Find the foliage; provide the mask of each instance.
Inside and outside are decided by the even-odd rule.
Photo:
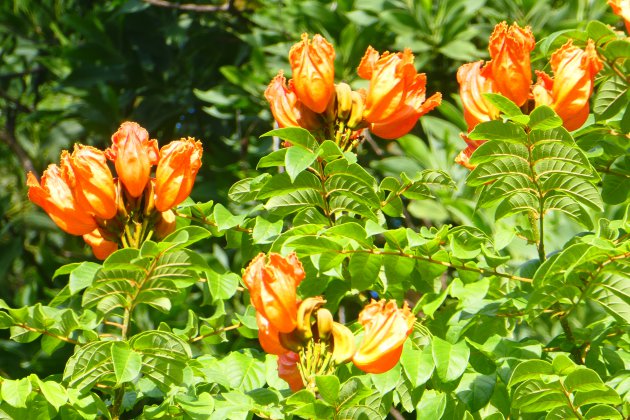
[[[0,302],[1,358],[0,412],[10,418],[141,418],[383,418],[390,414],[407,418],[571,419],[622,418],[630,417],[630,196],[630,106],[630,43],[627,36],[602,23],[618,23],[604,3],[536,1],[287,1],[229,2],[227,8],[208,13],[155,6],[151,1],[123,0],[104,3],[20,1],[1,5],[0,121],[3,211],[0,268],[5,285]],[[123,119],[136,119],[161,138],[189,135],[205,139],[204,163],[191,198],[177,208],[179,229],[160,242],[146,240],[139,249],[120,249],[101,263],[26,202],[23,188],[25,169],[41,170],[75,140],[101,146]],[[336,46],[339,79],[353,80],[357,72],[347,63],[357,63],[368,43],[381,50],[413,49],[417,65],[449,100],[404,138],[387,143],[371,138],[356,151],[343,151],[332,139],[320,142],[301,128],[271,129],[270,114],[261,94],[272,75],[285,66],[288,49],[302,31],[324,33]],[[367,375],[349,363],[316,378],[317,394],[307,390],[292,392],[278,374],[276,357],[259,350],[255,312],[241,281],[242,268],[260,252],[297,253],[307,273],[297,292],[302,299],[324,294],[327,308],[359,337],[362,333],[356,315],[370,298],[406,300],[418,318],[398,364],[390,372]],[[592,38],[606,67],[598,77],[588,123],[578,131],[568,132],[552,109],[541,105],[528,115],[500,95],[486,96],[501,112],[501,119],[479,124],[468,137],[487,141],[470,158],[476,168],[469,173],[453,163],[466,127],[457,101],[455,71],[462,62],[485,58],[485,43],[493,25],[504,18],[530,24],[539,36],[535,57],[546,58],[569,37],[580,43]],[[292,146],[271,149],[283,140]]]

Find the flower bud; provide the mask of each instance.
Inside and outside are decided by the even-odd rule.
[[[503,22],[496,25],[489,41],[489,49],[491,60],[488,64],[489,70],[492,75],[496,90],[515,103],[520,107],[528,100],[532,76],[531,72],[530,55],[535,46],[535,40],[530,27],[521,28],[515,23],[508,27],[507,23]]]
[[[203,151],[201,143],[191,138],[187,138],[172,142],[161,148],[159,161],[156,172],[155,197],[155,208],[159,211],[163,212],[176,206],[188,197],[192,189],[196,175],[201,165],[201,158]]]
[[[61,229],[70,234],[75,235],[83,235],[91,232],[97,228],[97,224],[89,209],[82,206],[74,197],[73,192],[67,181],[62,175],[60,168],[54,164],[50,164],[41,177],[41,185],[30,171],[27,176],[28,196],[31,201],[42,208]]]
[[[308,34],[303,33],[301,42],[294,44],[289,53],[289,59],[292,70],[292,78],[295,84],[295,90],[300,101],[315,113],[323,113],[327,106],[331,97],[334,93],[334,64],[335,52],[333,46],[320,35],[315,35],[310,42]]]
[[[351,360],[356,350],[356,347],[354,341],[354,336],[351,330],[340,323],[335,322],[332,324],[333,346],[333,353],[332,357],[333,363],[337,365],[345,363],[350,360]]]
[[[112,137],[112,146],[105,151],[107,157],[115,162],[115,167],[119,178],[126,188],[131,197],[136,198],[141,196],[150,178],[151,166],[157,163],[158,157],[158,152],[157,141],[153,140],[149,140],[149,136],[147,131],[135,122],[124,122]]]
[[[357,91],[351,91],[351,111],[347,123],[347,127],[354,130],[360,128],[364,121],[363,118],[363,114],[365,109],[364,98],[362,94],[364,91],[359,92]]]
[[[176,218],[175,214],[172,210],[168,210],[160,213],[155,224],[154,230],[156,239],[160,240],[166,237],[176,230]]]
[[[330,336],[332,332],[333,326],[333,317],[330,311],[321,307],[317,312],[317,329],[320,341],[327,341]]]
[[[345,121],[349,116],[353,106],[352,91],[349,85],[345,83],[338,83],[335,87],[337,102],[337,118],[342,121]]]

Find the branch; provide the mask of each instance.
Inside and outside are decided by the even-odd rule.
[[[214,331],[207,334],[200,335],[189,340],[191,343],[203,340],[204,338],[215,335],[220,334],[226,331],[233,330],[239,328],[244,325],[240,321],[239,323],[219,329]]]
[[[233,0],[230,0],[225,3],[221,5],[205,5],[189,3],[178,3],[172,2],[165,0],[143,0],[144,2],[155,6],[169,8],[173,9],[190,11],[204,13],[211,13],[215,12],[228,11],[232,9],[233,5]]]
[[[7,144],[7,145],[13,152],[19,160],[22,167],[24,168],[25,172],[33,172],[37,177],[37,172],[33,163],[30,157],[27,153],[25,149],[20,145],[16,138],[14,134],[14,129],[13,122],[9,120],[10,115],[7,118],[7,130],[0,130],[0,140]]]

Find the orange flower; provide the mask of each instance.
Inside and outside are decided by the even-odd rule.
[[[304,388],[304,384],[299,370],[297,365],[300,361],[298,353],[289,352],[279,356],[277,361],[278,365],[278,376],[284,380],[289,384],[290,389],[294,392],[298,391]]]
[[[521,28],[515,23],[508,27],[507,23],[503,22],[496,25],[489,42],[489,50],[492,61],[487,64],[495,84],[496,90],[519,106],[523,105],[528,100],[532,79],[530,60],[530,52],[535,48],[535,39],[529,27]]]
[[[437,93],[432,96],[425,103],[426,93],[426,75],[416,73],[413,55],[409,49],[405,49],[403,53],[392,53],[386,52],[382,55],[369,46],[358,68],[358,76],[371,81],[366,95],[363,116],[371,125],[372,132],[384,138],[391,139],[399,137],[409,131],[420,117],[441,103],[441,94]]]
[[[295,86],[295,91],[300,101],[305,104],[308,108],[316,113],[322,113],[326,108],[330,99],[334,92],[334,64],[335,52],[333,46],[320,35],[315,35],[311,42],[307,33],[303,33],[301,42],[294,44],[289,53],[289,59],[292,70],[292,76]]]
[[[118,244],[112,241],[107,240],[103,238],[102,232],[98,229],[96,229],[88,234],[84,234],[83,237],[84,241],[92,248],[93,253],[97,259],[101,260],[105,260],[108,256],[118,249]]]
[[[367,305],[359,315],[358,321],[363,325],[365,331],[363,339],[352,359],[354,364],[360,369],[369,373],[383,373],[393,368],[400,358],[404,342],[411,332],[416,319],[405,302],[403,308],[399,309],[394,300],[373,301]]]
[[[281,128],[288,127],[301,127],[310,130],[315,130],[321,126],[317,114],[308,108],[298,100],[293,80],[289,81],[288,88],[282,70],[278,75],[271,81],[264,94],[269,103],[273,115],[278,124]]]
[[[27,176],[28,196],[31,201],[44,209],[51,218],[61,229],[70,234],[75,235],[83,235],[93,231],[97,226],[96,222],[90,211],[91,209],[82,207],[75,198],[72,190],[67,181],[62,175],[60,168],[54,164],[50,164],[41,177],[41,185],[30,171]]]
[[[303,268],[295,253],[291,253],[285,258],[275,253],[270,253],[268,257],[261,252],[249,265],[244,272],[243,281],[249,290],[252,304],[255,308],[269,323],[278,332],[288,333],[294,330],[297,324],[297,287],[306,275]]]
[[[112,137],[112,146],[106,150],[106,156],[115,162],[115,167],[119,178],[125,186],[127,191],[132,197],[136,198],[142,195],[144,189],[150,178],[151,166],[157,163],[159,154],[156,140],[149,140],[149,136],[147,131],[135,122],[124,122]]]
[[[64,176],[68,180],[77,200],[82,208],[88,208],[99,217],[106,219],[112,219],[117,213],[116,194],[116,187],[110,170],[104,152],[93,147],[75,144],[72,156],[67,151],[63,151],[61,157],[61,170]]]
[[[627,32],[630,33],[630,1],[626,0],[608,0],[608,5],[610,5],[614,13],[623,18],[624,20]]]
[[[477,124],[483,121],[489,121],[499,117],[499,110],[483,98],[483,93],[491,93],[495,90],[492,78],[488,67],[483,67],[483,61],[479,61],[462,65],[458,70],[457,75],[457,79],[460,86],[460,95],[464,110],[464,116],[470,132]]]
[[[258,336],[260,345],[266,353],[280,355],[290,351],[283,347],[280,341],[279,333],[269,321],[260,312],[256,312],[256,319],[259,330]]]
[[[198,171],[201,166],[201,156],[203,151],[201,142],[191,138],[187,138],[172,142],[161,148],[159,162],[157,166],[156,174],[155,195],[156,193],[155,205],[156,209],[163,212],[173,208],[187,198],[191,191]]]
[[[404,103],[397,112],[384,122],[371,124],[370,129],[373,133],[385,139],[396,139],[406,134],[413,128],[420,117],[440,105],[442,96],[439,92],[432,95],[429,99],[425,101],[426,93],[425,85],[427,77],[423,74],[417,78],[415,83],[420,87],[411,90]]]
[[[589,40],[584,51],[572,44],[572,40],[570,40],[551,55],[551,68],[554,74],[553,79],[543,72],[537,72],[538,79],[536,85],[532,88],[536,106],[547,105],[553,108],[558,115],[562,118],[564,126],[569,130],[575,130],[582,126],[588,116],[589,110],[589,98],[592,93],[595,75],[604,67],[597,55],[593,41]]]

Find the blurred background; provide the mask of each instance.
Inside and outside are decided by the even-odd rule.
[[[323,34],[336,48],[336,79],[360,86],[355,70],[368,44],[380,51],[412,48],[418,70],[428,75],[427,93],[442,92],[445,103],[420,121],[411,135],[395,143],[377,139],[359,149],[359,161],[379,175],[396,175],[425,168],[442,169],[450,173],[460,188],[454,193],[448,190],[439,200],[414,202],[407,209],[411,226],[468,223],[493,233],[496,242],[509,244],[515,231],[475,210],[474,193],[462,184],[467,171],[452,162],[464,145],[458,134],[466,130],[458,101],[455,74],[460,64],[486,58],[488,38],[495,24],[503,20],[531,26],[538,42],[555,31],[585,27],[588,21],[597,19],[621,28],[622,23],[602,0],[432,0],[317,0],[237,0],[178,3],[161,0],[17,0],[0,2],[0,299],[13,308],[50,300],[67,280],[52,278],[60,265],[93,258],[80,237],[69,236],[57,228],[43,211],[27,201],[25,184],[26,174],[30,170],[39,177],[48,164],[58,162],[61,149],[70,149],[76,141],[105,149],[121,121],[137,121],[162,144],[188,135],[202,140],[204,147],[203,165],[192,194],[193,200],[227,202],[227,192],[234,181],[254,173],[258,158],[272,149],[271,142],[258,136],[274,127],[263,93],[267,84],[280,69],[291,75],[287,57],[290,46],[299,40],[302,32]],[[24,345],[1,339],[2,358],[18,355],[36,371],[55,361],[29,353]],[[548,60],[537,48],[533,57],[534,68],[543,68]],[[210,252],[224,253],[221,238]],[[576,227],[555,227],[571,236]]]

